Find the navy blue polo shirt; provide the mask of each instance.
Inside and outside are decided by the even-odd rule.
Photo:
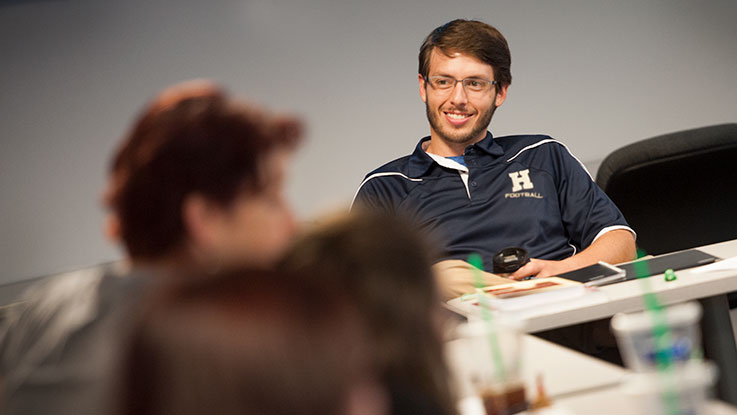
[[[495,137],[488,132],[486,138],[466,148],[463,156],[466,166],[449,159],[426,153],[430,137],[421,139],[412,154],[390,162],[368,174],[359,187],[353,205],[405,214],[433,233],[444,245],[444,259],[466,259],[471,252],[482,255],[485,268],[491,270],[493,255],[503,248],[517,246],[525,248],[533,258],[556,260],[565,259],[588,247],[596,238],[613,229],[630,229],[621,212],[595,183],[585,168],[562,143],[544,135]]]

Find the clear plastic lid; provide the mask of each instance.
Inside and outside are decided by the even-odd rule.
[[[611,325],[615,332],[633,332],[650,331],[653,327],[653,319],[650,311],[644,311],[633,313],[618,313],[612,318]],[[700,320],[702,311],[699,302],[687,302],[680,304],[667,307],[663,310],[666,317],[666,321],[669,326],[683,326],[697,323]]]

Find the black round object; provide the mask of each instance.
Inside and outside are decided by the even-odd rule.
[[[525,249],[518,247],[509,247],[501,250],[494,255],[493,260],[493,272],[496,274],[507,274],[512,273],[524,265],[529,261],[528,254]]]

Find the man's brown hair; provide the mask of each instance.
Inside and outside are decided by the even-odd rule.
[[[480,21],[472,20],[456,19],[437,28],[428,35],[421,46],[419,56],[419,74],[426,78],[429,73],[429,65],[431,53],[435,48],[447,55],[457,52],[472,56],[491,66],[493,70],[498,89],[511,84],[512,78],[510,69],[511,65],[511,57],[508,44],[505,38],[496,28]]]

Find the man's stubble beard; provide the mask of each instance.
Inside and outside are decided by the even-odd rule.
[[[474,144],[480,136],[482,140],[489,125],[493,115],[497,107],[494,105],[487,111],[480,116],[470,133],[461,135],[454,135],[446,134],[441,127],[441,124],[439,119],[440,115],[436,112],[431,110],[426,101],[426,114],[432,131],[436,132],[440,139],[446,142],[456,144],[465,144],[467,145]]]

